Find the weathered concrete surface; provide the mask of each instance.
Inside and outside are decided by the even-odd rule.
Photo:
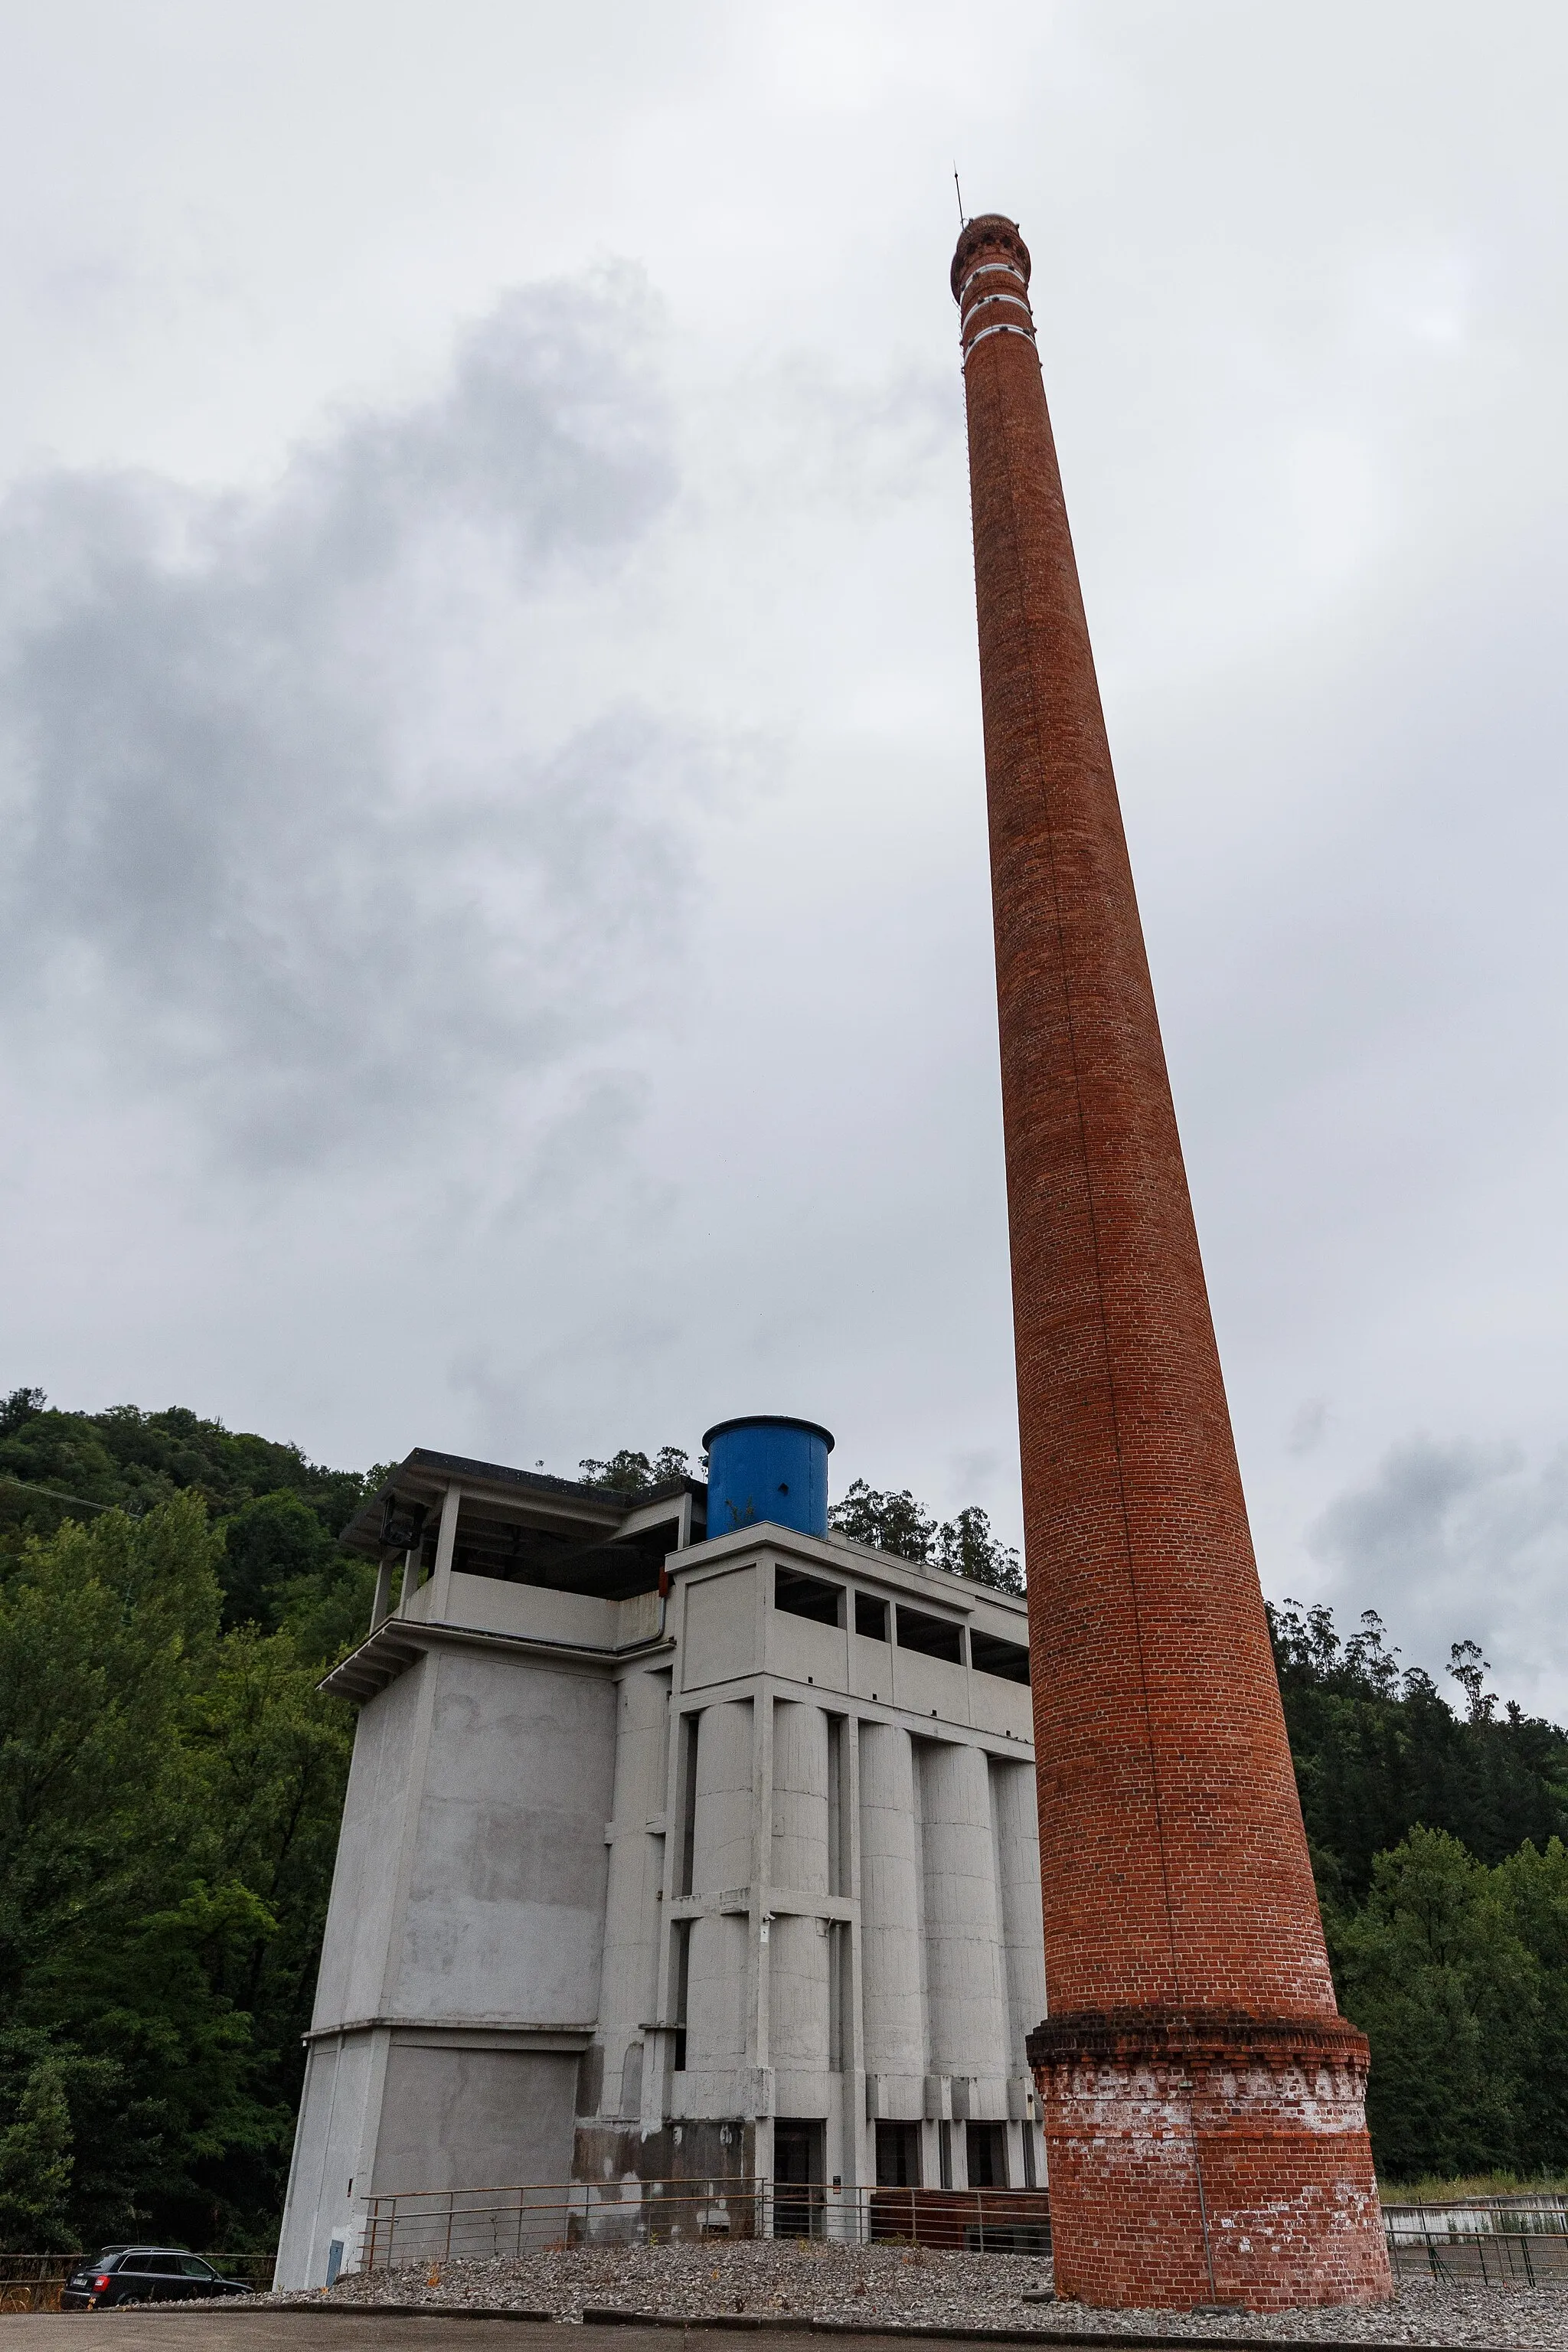
[[[397,1669],[363,1702],[277,2277],[284,2288],[319,2287],[335,2264],[356,2269],[371,2196],[388,2191],[772,2171],[774,2118],[808,2126],[822,2185],[873,2180],[879,2122],[917,2126],[927,2182],[963,2180],[965,2121],[1001,2126],[1012,2186],[1037,2178],[1038,2140],[1024,2038],[1040,2012],[1041,1935],[1027,1685],[1008,1675],[1026,1659],[1021,1602],[889,1554],[767,1528],[668,1553],[665,1591],[608,1601],[468,1574],[455,1523],[452,1559],[380,1628]],[[935,1658],[903,1643],[904,1612],[949,1624],[956,1655]],[[605,1631],[609,1612],[617,1635],[609,1646],[560,1648],[564,1634]]]

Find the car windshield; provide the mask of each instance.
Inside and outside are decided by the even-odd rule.
[[[180,2257],[177,2266],[185,2276],[194,2278],[211,2279],[216,2275],[211,2265],[200,2258],[187,2255]]]

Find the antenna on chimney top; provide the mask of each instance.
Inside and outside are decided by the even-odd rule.
[[[961,226],[966,226],[966,216],[963,209],[958,172],[955,164],[953,172],[954,181],[960,215]]]

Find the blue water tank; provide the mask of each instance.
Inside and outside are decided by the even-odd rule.
[[[827,1531],[827,1456],[836,1441],[828,1431],[810,1422],[780,1416],[757,1416],[728,1420],[707,1431],[702,1443],[709,1454],[707,1532],[710,1539],[748,1524],[768,1521],[823,1538]]]

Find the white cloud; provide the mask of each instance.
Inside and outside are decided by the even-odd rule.
[[[182,1098],[211,1136],[258,1166],[312,1165],[349,1146],[396,1158],[401,1137],[499,1089],[510,1091],[646,1014],[658,973],[677,952],[689,877],[691,790],[703,755],[689,730],[609,686],[584,724],[562,726],[546,666],[531,655],[530,619],[542,601],[623,562],[668,506],[676,488],[668,415],[657,392],[658,316],[625,274],[587,289],[510,292],[460,341],[447,384],[402,411],[356,413],[298,455],[270,490],[240,498],[197,496],[145,476],[44,474],[16,491],[0,517],[5,832],[0,980],[17,1024],[92,1037],[102,1057],[96,1082]]]
[[[1406,1662],[1441,1672],[1454,1642],[1478,1640],[1507,1693],[1558,1707],[1568,1663],[1568,1633],[1561,1599],[1568,1585],[1568,1445],[1534,1464],[1514,1444],[1414,1436],[1391,1448],[1367,1483],[1337,1497],[1310,1530],[1310,1550],[1335,1572],[1335,1590],[1352,1612],[1373,1607],[1385,1616],[1405,1647]]]

